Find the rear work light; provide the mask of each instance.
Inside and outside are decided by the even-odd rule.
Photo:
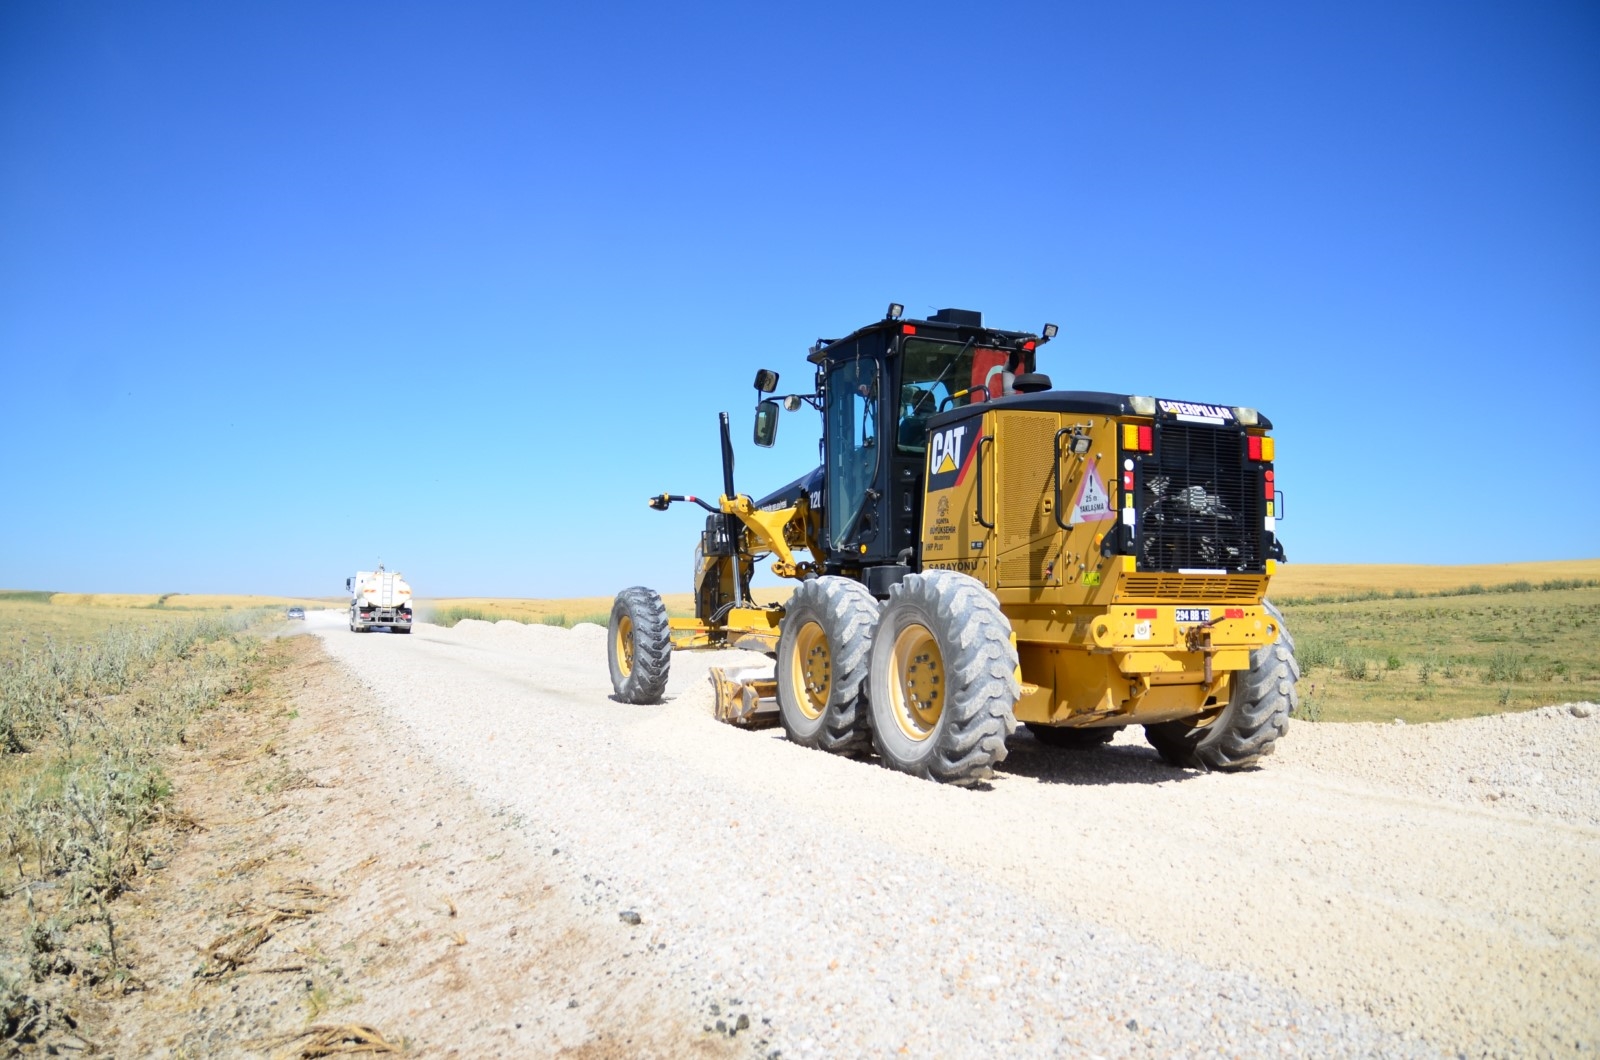
[[[1153,427],[1146,425],[1122,424],[1122,446],[1125,450],[1149,453],[1153,451]]]

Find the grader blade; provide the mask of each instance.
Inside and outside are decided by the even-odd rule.
[[[779,723],[779,713],[776,698],[776,681],[770,669],[763,667],[744,667],[732,668],[712,667],[709,671],[709,678],[715,690],[715,716],[718,720],[744,728],[769,728]]]

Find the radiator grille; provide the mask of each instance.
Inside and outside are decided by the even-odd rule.
[[[1266,579],[1261,577],[1204,577],[1173,575],[1129,575],[1122,582],[1115,595],[1115,602],[1205,602],[1256,603],[1261,599],[1266,587]]]
[[[1179,423],[1157,424],[1155,452],[1142,460],[1138,505],[1138,555],[1141,569],[1153,571],[1210,570],[1233,572],[1263,572],[1264,497],[1258,468],[1245,460],[1245,437],[1240,431]]]

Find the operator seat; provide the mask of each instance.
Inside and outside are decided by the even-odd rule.
[[[923,452],[926,448],[927,423],[935,411],[935,401],[931,391],[917,388],[907,403],[908,410],[903,416],[897,428],[897,446],[902,451]]]

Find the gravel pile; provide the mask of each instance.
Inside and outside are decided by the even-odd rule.
[[[1500,803],[1500,809],[1600,828],[1600,790],[1596,784],[1600,751],[1600,716],[1594,703],[1567,703],[1515,714],[1503,714],[1439,724],[1411,725],[1301,725],[1282,747],[1282,759],[1366,784],[1459,804],[1480,805]]]
[[[1600,1045],[1596,885],[1600,882],[1600,719],[1566,708],[1438,726],[1296,726],[1266,769],[1230,777],[1169,770],[1130,732],[1096,753],[1047,749],[1019,733],[1004,771],[989,790],[954,790],[786,744],[779,731],[743,732],[711,722],[707,665],[761,661],[742,652],[676,655],[667,704],[633,708],[609,699],[604,630],[465,621],[449,630],[422,624],[411,638],[353,634],[326,621],[312,630],[437,765],[525,820],[524,833],[556,878],[592,916],[627,924],[699,1004],[707,1031],[747,1043],[753,1056],[813,1057],[908,1052],[912,1055],[1419,1055],[1561,1053]]]

